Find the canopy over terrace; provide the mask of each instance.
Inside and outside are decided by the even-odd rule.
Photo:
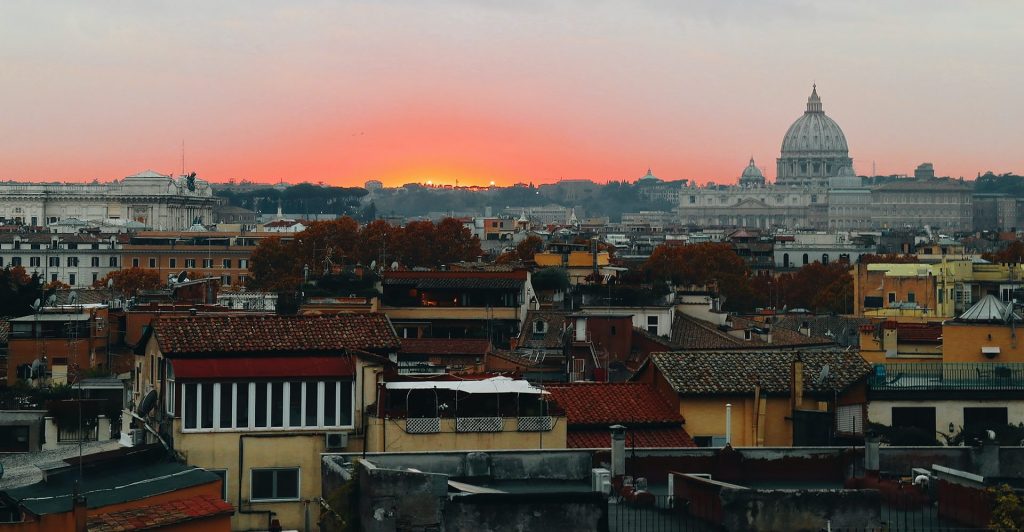
[[[526,381],[499,376],[483,379],[394,381],[383,384],[386,396],[382,402],[380,414],[392,417],[512,417],[527,415],[538,415],[548,410],[549,392],[533,385]]]

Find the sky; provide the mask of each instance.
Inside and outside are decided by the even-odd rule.
[[[937,174],[971,178],[984,171],[1024,173],[1024,64],[1018,23],[1024,19],[1024,2],[1012,0],[874,2],[677,0],[579,1],[495,0],[281,1],[243,0],[151,2],[3,0],[0,9],[0,180],[109,180],[148,169],[169,173],[184,169],[210,181],[319,182],[354,187],[376,178],[390,185],[414,182],[473,184],[556,181],[560,179],[635,180],[650,168],[659,178],[734,183],[751,156],[771,180],[785,129],[803,113],[812,83],[816,83],[826,113],[843,127],[858,174],[911,174],[919,162],[934,162]]]

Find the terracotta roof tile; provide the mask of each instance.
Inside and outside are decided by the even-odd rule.
[[[380,313],[342,314],[326,316],[295,316],[253,315],[160,317],[154,323],[154,333],[161,349],[166,354],[204,354],[221,353],[242,354],[265,353],[302,353],[349,350],[382,351],[394,351],[400,347],[400,342],[388,318]]]
[[[634,429],[627,426],[626,446],[641,448],[664,448],[697,447],[687,431],[681,427],[643,427]],[[611,448],[611,436],[608,428],[602,429],[577,430],[570,427],[567,433],[567,448]]]
[[[650,360],[678,394],[686,395],[721,394],[746,394],[753,393],[755,385],[759,384],[765,393],[786,394],[790,392],[792,365],[798,359],[804,363],[803,377],[805,392],[842,391],[870,373],[872,367],[855,351],[834,350],[814,351],[738,351],[651,353]],[[829,366],[829,378],[819,383],[818,378],[825,364]]]
[[[807,336],[791,329],[771,327],[771,342],[763,340],[756,333],[749,339],[736,337],[708,322],[678,311],[672,323],[671,340],[678,350],[721,350],[745,348],[767,348],[825,346],[835,345],[835,341],[830,338],[818,336]],[[745,318],[730,316],[732,330],[744,330],[756,327],[767,327],[768,325]]]
[[[234,513],[232,505],[216,497],[208,495],[201,495],[177,500],[155,505],[129,509],[108,513],[98,514],[88,518],[87,529],[91,532],[123,532],[161,528],[194,520],[223,515],[230,515]]]
[[[558,349],[562,347],[562,335],[565,325],[565,320],[569,312],[553,310],[529,310],[521,330],[517,346],[527,348],[535,348]],[[542,322],[545,328],[543,333],[534,333],[536,322]]]
[[[405,338],[400,340],[402,354],[433,355],[447,355],[480,356],[488,353],[493,349],[490,341],[486,339],[456,339],[434,338]]]
[[[581,383],[550,385],[544,388],[550,392],[552,397],[566,412],[567,422],[570,426],[587,425],[608,425],[618,423],[625,425],[650,424],[668,424],[681,425],[685,419],[648,383],[629,382],[631,383]]]

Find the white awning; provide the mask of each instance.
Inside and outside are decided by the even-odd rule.
[[[1000,346],[982,346],[981,349],[982,354],[1000,354]]]
[[[526,380],[515,380],[508,377],[494,377],[489,379],[475,380],[445,381],[423,381],[391,382],[385,383],[386,389],[393,390],[438,389],[452,390],[468,393],[513,393],[536,394],[547,394],[548,392],[532,385]]]

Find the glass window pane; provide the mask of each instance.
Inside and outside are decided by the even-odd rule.
[[[263,382],[257,382],[255,385],[255,427],[268,427],[267,391],[268,389],[268,384]]]
[[[338,425],[348,426],[353,424],[352,399],[352,381],[342,381],[340,389],[340,408]]]
[[[317,426],[318,422],[318,408],[319,404],[318,399],[318,393],[319,383],[315,382],[307,382],[305,385],[305,405],[306,405],[304,426]]]
[[[224,428],[232,428],[232,416],[234,408],[233,396],[234,394],[233,383],[221,383],[220,388],[220,414],[219,427]]]
[[[251,488],[250,499],[269,499],[274,498],[273,486],[275,470],[253,470],[251,478]]]
[[[214,402],[213,385],[209,383],[200,386],[201,401],[200,420],[201,425],[200,428],[213,428],[213,410]]]
[[[184,411],[184,427],[187,429],[195,429],[197,425],[196,405],[197,406],[197,383],[187,383],[183,385],[184,389],[184,403],[183,407]]]
[[[332,381],[324,383],[324,408],[325,406],[324,422],[325,426],[336,426],[337,424],[336,406],[337,388],[337,382]]]
[[[302,426],[302,406],[303,402],[302,393],[302,382],[291,382],[289,388],[289,426],[294,427]]]
[[[271,383],[271,402],[270,406],[271,414],[271,427],[283,427],[283,422],[284,403],[285,399],[283,393],[284,383],[280,382]]]
[[[248,427],[249,392],[249,383],[241,382],[243,383],[237,383],[237,389],[236,398],[237,402],[236,409],[236,419],[237,427]]]
[[[276,498],[287,499],[291,499],[298,498],[299,494],[299,477],[298,469],[284,469],[276,471],[277,475],[277,482],[276,487],[277,489]]]

